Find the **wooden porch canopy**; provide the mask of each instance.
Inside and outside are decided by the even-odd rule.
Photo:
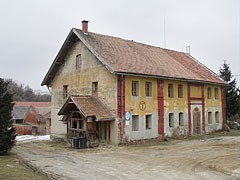
[[[113,121],[115,118],[107,107],[100,101],[98,97],[94,96],[90,96],[88,95],[84,96],[78,95],[71,95],[73,96],[69,96],[69,97],[61,109],[58,113],[58,115],[66,115],[71,111],[79,111],[84,117],[85,118],[91,117],[95,117],[95,121]]]

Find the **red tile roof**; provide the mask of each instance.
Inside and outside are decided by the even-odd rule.
[[[15,103],[14,101],[14,106],[26,106],[41,107],[46,107],[51,106],[51,102],[20,102],[16,101]]]
[[[62,61],[68,50],[76,41],[82,41],[86,46],[102,63],[110,72],[117,74],[127,74],[149,76],[161,78],[185,80],[193,82],[204,82],[222,84],[227,84],[216,74],[189,55],[185,53],[161,48],[143,44],[132,41],[110,36],[98,34],[90,32],[86,35],[80,29],[73,29],[67,38],[44,79],[41,85],[49,85],[54,77],[59,68],[59,64],[63,63]]]

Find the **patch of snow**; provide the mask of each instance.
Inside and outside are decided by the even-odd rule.
[[[29,135],[22,135],[20,136],[16,136],[16,139],[17,143],[24,143],[28,142],[37,141],[50,140],[50,135],[37,136]]]

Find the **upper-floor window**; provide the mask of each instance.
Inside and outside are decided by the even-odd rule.
[[[132,81],[132,96],[139,96],[139,82],[137,81]]]
[[[151,123],[152,119],[152,115],[146,115],[146,129],[151,129],[151,127],[152,121]]]
[[[218,88],[215,88],[215,99],[218,99]]]
[[[145,85],[145,96],[150,97],[152,96],[152,83],[150,82],[146,82]]]
[[[92,93],[93,95],[97,95],[98,91],[98,82],[92,82]]]
[[[63,98],[67,98],[68,96],[68,85],[64,85],[63,88]]]
[[[211,87],[208,87],[207,91],[208,99],[211,99]]]
[[[81,59],[81,54],[80,54],[76,56],[76,69],[79,70],[81,69],[82,60]]]
[[[181,85],[178,85],[178,98],[183,98],[183,85],[179,84]]]
[[[173,91],[174,93],[173,88],[173,84],[168,84],[168,96],[169,98],[173,98],[174,96]]]

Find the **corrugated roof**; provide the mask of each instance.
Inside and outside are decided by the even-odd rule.
[[[85,117],[95,116],[96,117],[96,121],[107,120],[113,120],[114,118],[110,111],[98,98],[99,97],[91,96],[70,96],[59,112],[58,115],[66,115],[64,114],[68,113],[68,106],[72,106],[72,103],[74,103],[77,108],[84,116]]]
[[[13,108],[12,115],[13,115],[12,119],[25,119],[27,113],[29,109],[29,106],[14,106]]]
[[[220,77],[189,55],[185,53],[161,48],[148,45],[136,42],[119,38],[90,32],[86,36],[81,30],[77,29],[73,29],[68,36],[69,42],[68,48],[76,39],[76,35],[86,46],[99,60],[110,72],[118,74],[119,73],[134,75],[152,76],[154,77],[161,78],[185,80],[196,82],[204,82],[222,84],[227,84]],[[44,79],[41,85],[49,85],[54,77],[59,68],[59,64],[63,63],[62,58],[66,52],[63,47],[62,47],[57,57],[62,57],[55,59],[50,69]],[[67,46],[68,41],[65,41],[64,46]]]

